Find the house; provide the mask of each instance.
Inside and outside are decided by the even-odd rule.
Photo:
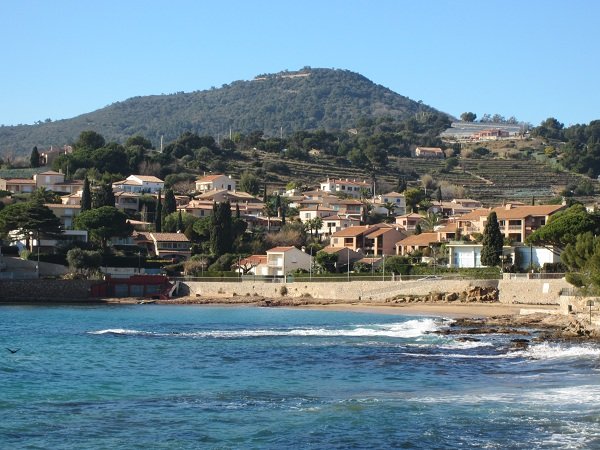
[[[164,181],[154,176],[142,175],[130,175],[124,180],[118,181],[112,184],[113,190],[134,193],[151,193],[155,194],[164,189]]]
[[[472,135],[472,139],[477,140],[495,140],[509,137],[509,132],[505,130],[496,128],[494,129],[487,129],[476,132]]]
[[[69,204],[51,204],[47,203],[43,205],[47,207],[53,212],[53,214],[58,217],[64,230],[69,230],[73,229],[75,217],[80,213],[81,209],[81,205]]]
[[[320,190],[329,193],[343,193],[355,198],[359,198],[366,195],[368,197],[372,195],[371,191],[372,187],[371,184],[365,181],[360,181],[345,179],[346,180],[338,179],[333,179],[327,178],[326,181],[320,183]]]
[[[239,273],[246,274],[264,276],[268,275],[267,255],[252,255],[245,258],[240,259],[234,266]]]
[[[380,194],[374,199],[372,212],[376,214],[380,214],[397,216],[406,214],[406,202],[404,194],[394,192],[390,192],[386,194]]]
[[[61,148],[56,148],[51,146],[49,150],[40,152],[40,166],[47,166],[52,164],[56,158],[62,155],[66,155],[72,153],[74,149],[70,146],[66,145]]]
[[[331,216],[335,211],[331,208],[325,207],[317,205],[318,206],[312,206],[307,208],[303,208],[298,211],[299,213],[300,220],[304,223],[317,217],[322,219]]]
[[[438,147],[416,147],[414,153],[416,157],[427,158],[444,158],[445,155],[442,149]]]
[[[271,276],[283,276],[301,270],[309,271],[313,260],[310,255],[292,246],[287,247],[276,247],[266,251],[267,259],[267,271],[266,275]]]
[[[114,193],[115,201],[115,207],[122,210],[127,213],[134,214],[139,211],[139,206],[140,194],[138,194],[127,192],[119,191]]]
[[[349,248],[356,252],[361,252],[365,254],[372,254],[376,255],[380,254],[387,255],[395,254],[395,246],[396,242],[406,237],[406,234],[402,232],[392,225],[382,224],[358,226],[353,226],[333,233],[331,239],[330,246],[336,248]]]
[[[191,243],[184,233],[168,233],[150,232],[148,233],[138,233],[138,237],[136,240],[138,244],[145,244],[148,250],[148,254],[157,256],[161,258],[179,258],[184,257],[186,258],[191,256]]]
[[[335,232],[354,226],[360,226],[360,220],[354,217],[345,215],[336,214],[322,218],[323,224],[321,228],[318,232],[318,234],[330,236]]]
[[[328,246],[322,249],[324,252],[337,255],[337,259],[336,266],[339,269],[345,268],[346,271],[349,263],[351,265],[355,262],[357,262],[363,259],[364,255],[362,252],[356,252],[348,248],[341,247],[343,248]]]
[[[413,232],[416,230],[416,226],[421,223],[425,218],[419,214],[415,213],[410,213],[396,217],[395,223],[401,228],[409,232]]]
[[[195,187],[196,191],[200,192],[204,192],[216,190],[236,191],[236,182],[229,176],[221,174],[215,174],[213,175],[206,175],[199,179],[195,183]]]
[[[201,200],[206,200],[218,202],[222,202],[229,201],[232,203],[239,202],[237,203],[249,202],[256,203],[261,201],[252,195],[245,192],[239,191],[233,191],[225,189],[214,189],[212,190],[208,190],[203,192],[194,198]]]
[[[476,233],[483,233],[488,216],[492,211],[496,213],[501,233],[508,239],[514,242],[524,242],[527,237],[542,226],[546,224],[551,215],[566,208],[566,205],[536,205],[528,206],[509,203],[503,206],[490,209],[477,209],[465,215],[456,218],[457,230],[461,236],[467,236]]]
[[[412,253],[418,251],[428,248],[433,244],[440,242],[439,236],[437,232],[428,232],[424,233],[409,236],[401,240],[396,243],[396,254],[404,256]]]
[[[46,171],[34,175],[33,178],[37,188],[44,188],[48,190],[56,192],[75,193],[83,188],[83,181],[79,180],[65,181],[65,176],[62,172]]]
[[[468,199],[454,199],[450,201],[443,201],[440,203],[434,203],[427,211],[435,214],[439,214],[445,217],[452,217],[467,214],[475,209],[483,208],[481,202]]]
[[[448,266],[455,268],[473,268],[484,267],[481,263],[481,256],[482,244],[478,243],[456,241],[447,243],[446,247],[448,250]],[[513,247],[504,245],[502,253],[502,258],[510,257],[513,262],[515,258]]]
[[[32,193],[36,188],[36,183],[33,179],[13,178],[5,179],[3,181],[4,190],[9,191],[14,194],[19,193]]]

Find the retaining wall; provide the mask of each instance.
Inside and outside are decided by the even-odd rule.
[[[84,301],[89,299],[90,288],[92,284],[97,283],[97,281],[83,280],[56,280],[36,279],[34,280],[4,280],[0,281],[0,302],[22,301],[35,302],[67,302]]]
[[[377,301],[400,295],[413,296],[422,296],[437,292],[444,293],[459,293],[475,286],[499,288],[499,301],[508,304],[523,304],[558,305],[560,290],[570,286],[563,280],[543,280],[515,279],[513,280],[434,280],[412,281],[362,281],[340,282],[307,282],[277,283],[260,281],[224,282],[183,282],[190,296],[209,297],[226,295],[231,296],[247,296],[280,297],[283,290],[288,297],[311,297],[317,299],[326,299],[356,301]]]
[[[563,279],[525,279],[517,278],[508,280],[500,280],[498,284],[500,302],[509,304],[559,305],[560,289],[573,287]]]

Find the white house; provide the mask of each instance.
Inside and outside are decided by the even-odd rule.
[[[360,198],[363,192],[369,197],[371,194],[371,184],[365,181],[360,181],[345,179],[346,180],[338,179],[333,179],[327,178],[327,180],[320,183],[320,190],[330,193],[336,193],[340,192],[348,195],[354,198]]]
[[[267,276],[283,276],[301,269],[304,270],[309,271],[311,266],[311,256],[295,247],[291,246],[287,247],[277,247],[267,250]]]
[[[119,191],[137,193],[156,193],[160,190],[164,190],[164,181],[154,176],[140,175],[130,175],[124,180],[118,181],[112,184],[113,190]]]
[[[236,182],[229,176],[221,174],[215,174],[211,175],[204,176],[195,182],[195,187],[196,191],[203,192],[211,191],[215,190],[219,190],[236,191]]]
[[[379,214],[398,216],[406,214],[406,200],[404,194],[393,192],[388,192],[390,193],[378,195],[373,204],[373,208],[372,212]]]
[[[509,257],[513,263],[518,265],[520,269],[527,269],[532,266],[537,267],[542,267],[547,263],[556,263],[560,261],[560,257],[550,248],[521,246],[505,246],[503,249],[503,257]],[[450,242],[445,245],[449,252],[449,267],[462,268],[469,268],[484,267],[481,262],[481,256],[482,244],[459,242]]]

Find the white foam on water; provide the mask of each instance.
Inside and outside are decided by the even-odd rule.
[[[179,332],[164,333],[125,329],[108,329],[96,331],[90,331],[89,334],[144,335],[166,337],[170,336],[200,338],[240,338],[288,336],[333,337],[380,337],[403,338],[417,338],[439,330],[445,323],[435,319],[427,318],[397,323],[387,324],[359,325],[354,328],[342,329],[314,328],[280,329],[226,330],[217,330],[177,333]]]
[[[147,332],[136,330],[126,329],[122,329],[119,328],[115,329],[107,329],[95,331],[91,331],[87,334],[100,335],[108,334],[123,335],[133,335],[148,334],[152,334]]]
[[[578,358],[600,358],[600,347],[586,344],[579,345],[550,343],[542,343],[538,344],[532,345],[526,350],[518,352],[520,355],[534,359],[541,359]]]

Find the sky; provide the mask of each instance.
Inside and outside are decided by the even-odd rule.
[[[52,0],[0,0],[0,124],[12,125],[70,118],[137,96],[204,90],[241,80],[250,80],[259,74],[301,69],[306,66],[352,70],[398,93],[458,117],[463,112],[499,114],[537,125],[550,116],[567,125],[599,119],[600,27],[600,2],[593,0],[318,0],[160,0]]]

